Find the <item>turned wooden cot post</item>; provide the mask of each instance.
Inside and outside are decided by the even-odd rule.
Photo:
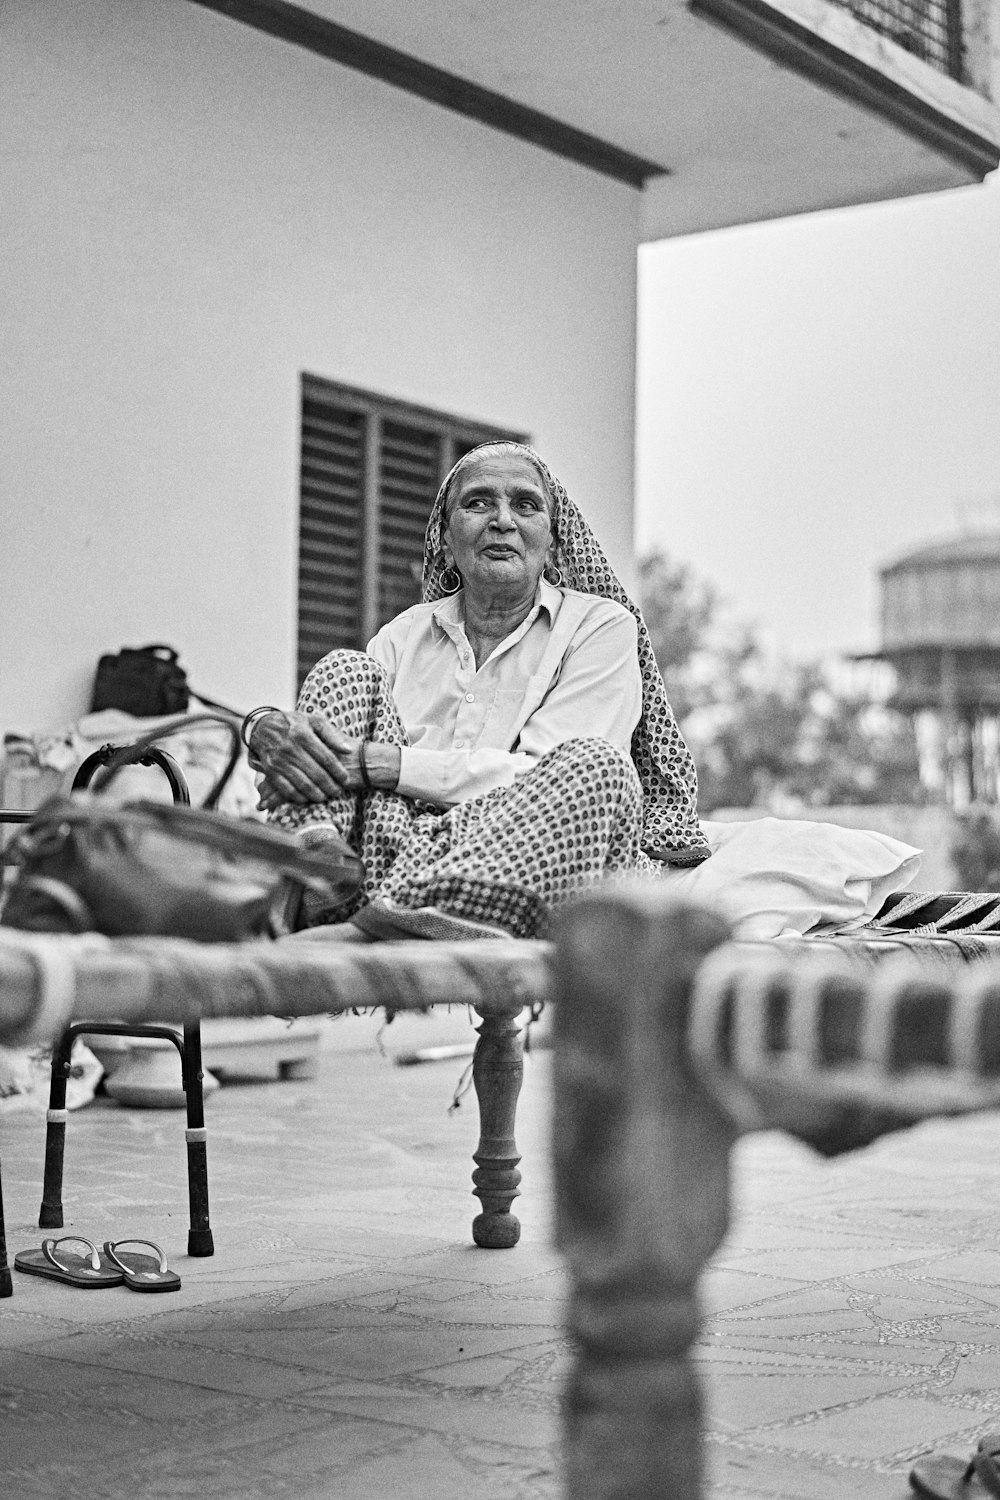
[[[521,1175],[518,1169],[520,1158],[514,1137],[516,1109],[523,1080],[523,1046],[518,1025],[512,1015],[492,1013],[475,1005],[480,1020],[473,1064],[473,1081],[479,1107],[480,1139],[473,1157],[477,1169],[473,1172],[474,1192],[483,1206],[472,1225],[474,1243],[483,1248],[507,1249],[517,1244],[520,1236],[520,1221],[509,1211],[514,1198],[519,1195]]]
[[[702,912],[672,905],[660,895],[619,890],[595,895],[567,910],[559,926],[555,968],[554,1049],[554,1142],[557,1240],[568,1261],[572,1282],[568,1324],[578,1350],[564,1397],[566,1493],[570,1500],[695,1500],[700,1493],[702,1440],[700,1395],[688,1352],[699,1325],[696,1280],[725,1232],[728,1218],[728,1157],[735,1130],[689,1069],[683,1050],[691,981],[701,958],[727,936],[721,923]]]

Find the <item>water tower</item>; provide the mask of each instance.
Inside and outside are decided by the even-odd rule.
[[[961,535],[922,547],[881,568],[881,656],[894,667],[897,683],[892,705],[914,715],[924,785],[960,810],[972,802],[1000,802],[1000,529]]]

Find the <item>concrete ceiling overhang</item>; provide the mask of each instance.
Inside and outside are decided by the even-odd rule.
[[[301,7],[282,0],[195,0],[199,3],[404,88],[643,189],[642,238],[650,240],[814,210],[936,191],[981,180],[1000,157],[997,113],[987,101],[909,55],[825,0],[782,0],[782,10],[758,0],[472,0],[460,5],[416,0],[309,0]]]

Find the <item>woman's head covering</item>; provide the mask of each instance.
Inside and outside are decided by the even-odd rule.
[[[638,655],[642,678],[642,715],[633,735],[631,749],[644,794],[643,847],[649,855],[676,865],[697,864],[711,853],[697,818],[697,779],[694,763],[674,718],[642,614],[623,589],[583,516],[533,448],[515,442],[486,443],[461,458],[446,477],[435,500],[426,531],[423,567],[423,599],[429,602],[446,596],[440,580],[446,566],[443,547],[447,503],[457,473],[469,458],[483,451],[506,450],[528,459],[537,469],[549,496],[553,535],[552,560],[567,588],[616,601],[630,610],[638,623]]]

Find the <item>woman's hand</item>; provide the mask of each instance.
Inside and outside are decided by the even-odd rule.
[[[257,790],[259,809],[270,813],[282,805],[302,805],[333,801],[362,789],[365,785],[360,759],[361,740],[345,735],[321,715],[275,711],[259,718],[250,729],[250,764],[263,774]],[[366,754],[370,784],[387,791],[395,789],[400,773],[400,752],[398,747],[368,742]]]
[[[281,803],[297,805],[334,801],[360,788],[362,784],[359,753],[360,741],[344,734],[323,717],[299,712],[274,711],[256,720],[250,732],[250,758],[252,766],[263,773],[264,780],[259,789],[259,806],[268,812]]]

